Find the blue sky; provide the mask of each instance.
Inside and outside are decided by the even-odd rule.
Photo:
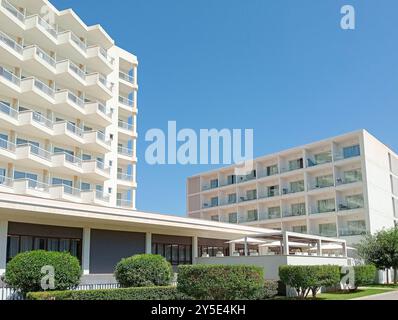
[[[398,103],[398,20],[396,16],[398,5],[397,0],[299,0],[168,0],[115,0],[111,2],[94,0],[53,0],[58,9],[72,7],[88,25],[100,23],[121,47],[136,54],[139,59],[139,112],[138,125],[139,137],[138,150],[139,164],[137,170],[138,180],[137,205],[139,209],[172,214],[185,215],[185,177],[217,167],[207,166],[184,166],[178,165],[150,166],[145,163],[145,150],[148,145],[144,138],[147,130],[153,128],[166,129],[168,120],[176,120],[178,128],[192,128],[196,130],[203,128],[254,128],[254,154],[258,156],[296,146],[361,128],[365,128],[394,149],[398,150],[397,129]],[[340,8],[345,4],[352,4],[356,10],[356,31],[343,31],[340,27]]]

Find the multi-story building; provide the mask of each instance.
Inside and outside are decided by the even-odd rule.
[[[136,174],[137,102],[137,57],[117,47],[112,39],[99,25],[86,26],[72,10],[57,11],[47,0],[1,0],[0,11],[0,191],[12,194],[22,194],[44,198],[100,205],[135,209]]]
[[[332,237],[342,237],[349,243],[356,243],[363,234],[394,226],[398,219],[398,155],[393,151],[366,131],[362,130],[255,159],[253,170],[244,176],[235,174],[236,165],[190,177],[187,181],[187,210],[189,217],[217,221]]]

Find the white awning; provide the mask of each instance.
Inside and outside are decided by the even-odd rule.
[[[253,238],[247,237],[248,238],[243,238],[235,240],[229,241],[227,243],[243,244],[247,243],[248,244],[263,244],[268,242],[263,240]]]

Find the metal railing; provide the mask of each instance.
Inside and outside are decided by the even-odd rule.
[[[47,127],[48,128],[52,129],[53,127],[53,121],[45,117],[41,114],[37,112],[31,111],[28,112],[32,112],[32,119],[36,122]]]
[[[106,137],[104,133],[100,131],[97,131],[97,139],[108,145],[110,145],[110,141],[106,141]]]
[[[298,212],[285,212],[283,213],[283,217],[293,217],[300,216],[304,216],[307,214],[304,212],[300,212],[296,211]]]
[[[17,147],[19,148],[28,147],[29,149],[29,153],[30,153],[37,156],[47,160],[51,160],[51,153],[48,151],[39,147],[39,146],[29,143],[25,143],[27,144],[18,144]]]
[[[49,87],[49,86],[45,84],[41,81],[35,78],[34,80],[34,84],[36,88],[37,88],[44,93],[53,98],[55,94],[55,90],[54,89]]]
[[[134,103],[134,101],[126,97],[120,96],[119,97],[119,102],[124,105],[131,107],[133,107]]]
[[[119,71],[119,78],[128,82],[132,84],[136,83],[135,82],[134,76],[121,71]]]
[[[68,185],[62,184],[63,190],[64,193],[75,197],[80,197],[81,195],[81,190],[76,188],[74,188]]]
[[[13,183],[13,179],[10,178],[5,176],[0,176],[0,186],[3,186],[12,187]]]
[[[99,47],[99,51],[102,56],[111,64],[113,65],[114,61],[114,58],[110,57],[105,49],[101,47]]]
[[[133,202],[131,200],[123,199],[117,199],[117,206],[119,207],[132,208],[133,206]]]
[[[17,146],[13,143],[9,141],[2,138],[0,138],[0,148],[8,151],[14,152],[16,147]]]
[[[48,192],[49,190],[49,185],[46,183],[31,179],[27,178],[22,178],[20,179],[14,179],[14,182],[25,182],[28,189],[30,189],[44,192]]]
[[[0,76],[4,78],[9,81],[18,86],[20,86],[20,83],[21,79],[14,74],[12,72],[1,66],[0,67]]]
[[[95,190],[95,198],[102,201],[107,202],[109,202],[110,198],[109,195],[104,194],[104,192],[103,191]]]
[[[9,116],[15,119],[19,118],[18,117],[19,112],[18,111],[14,109],[10,106],[0,101],[0,112]]]
[[[23,22],[24,22],[25,18],[25,15],[22,13],[10,3],[6,0],[2,0],[1,3],[2,6],[6,9],[19,20]]]
[[[109,82],[105,76],[101,74],[99,74],[99,79],[100,83],[102,83],[108,90],[112,91],[113,87],[113,83]]]
[[[84,101],[72,93],[73,92],[68,91],[68,99],[75,104],[81,108],[84,108],[84,104],[85,105]]]
[[[56,65],[56,60],[53,58],[43,50],[37,46],[36,45],[35,51],[37,56],[53,67],[57,66]]]
[[[71,33],[71,40],[81,49],[85,52],[86,52],[87,48],[86,44],[78,37],[72,32]]]
[[[132,157],[133,155],[133,150],[125,147],[119,146],[118,148],[118,152],[119,154]]]
[[[68,66],[69,64],[69,70],[70,70],[82,79],[85,80],[86,78],[86,72],[80,68],[75,64],[71,61],[69,60]]]
[[[364,228],[341,228],[339,231],[339,235],[342,236],[354,236],[365,235],[367,234],[367,230]]]
[[[130,182],[134,180],[134,177],[131,175],[130,175],[123,173],[119,172],[117,175],[117,177],[119,180],[126,181]]]
[[[41,17],[39,15],[38,17],[38,24],[49,34],[54,38],[57,39],[58,37],[58,35],[57,30]]]
[[[78,167],[81,167],[82,165],[82,159],[71,154],[67,152],[57,152],[52,155],[63,155],[66,162],[67,162]]]
[[[79,137],[83,137],[83,130],[70,122],[66,122],[66,129],[70,132]]]
[[[133,124],[131,124],[127,122],[120,120],[118,120],[118,127],[129,131],[133,131]]]
[[[23,52],[23,47],[20,45],[13,39],[6,34],[4,32],[0,31],[0,41],[2,42],[15,51],[20,54],[24,53]]]

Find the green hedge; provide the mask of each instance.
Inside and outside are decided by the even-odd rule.
[[[179,266],[178,273],[178,290],[183,293],[196,299],[203,300],[224,300],[255,299],[264,285],[263,269],[259,267],[242,265],[238,266],[228,265],[185,265]]]
[[[358,266],[354,266],[354,279],[355,285],[356,287],[369,285],[374,283],[375,281],[376,274],[377,268],[373,265],[360,265]]]
[[[285,265],[279,267],[279,277],[284,284],[295,289],[297,296],[301,299],[305,299],[311,291],[313,297],[316,297],[317,292],[323,287],[331,287],[339,284],[340,280],[340,267],[331,265],[307,266],[295,266]]]
[[[115,276],[120,285],[125,288],[132,287],[166,286],[171,284],[172,274],[173,274],[171,264],[163,257],[159,255],[143,254],[135,255],[135,256],[123,259],[117,264],[115,271]]]
[[[76,291],[60,291],[27,293],[27,300],[187,300],[190,298],[178,292],[175,287],[141,287],[137,288],[106,289],[100,290]]]
[[[38,250],[40,251],[32,251],[19,254],[16,256],[7,264],[5,276],[5,282],[10,286],[21,291],[24,294],[33,291],[42,291],[41,282],[42,278],[46,275],[41,272],[43,266],[52,266],[54,269],[54,280],[55,290],[64,290],[78,285],[80,280],[81,272],[79,260],[68,253],[52,252]]]
[[[278,281],[274,281],[266,280],[264,283],[264,284],[263,288],[261,288],[255,297],[256,300],[265,300],[270,299],[278,295],[278,285],[279,287]]]

